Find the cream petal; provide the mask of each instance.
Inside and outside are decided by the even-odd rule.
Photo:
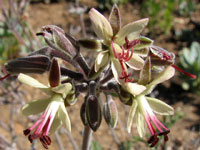
[[[127,62],[125,63],[131,68],[137,70],[141,70],[143,68],[144,64],[145,61],[138,55],[137,54],[133,54],[131,59]]]
[[[104,66],[106,63],[107,65],[108,59],[109,61],[109,56],[108,51],[104,51],[100,52],[97,56],[97,57],[95,61],[95,72],[98,72],[100,68]]]
[[[173,77],[175,73],[175,69],[171,66],[168,66],[167,68],[156,77],[155,78],[150,84],[151,85],[156,85],[165,81]]]
[[[27,75],[20,73],[18,76],[18,80],[23,83],[36,88],[48,88],[48,87],[44,85],[37,80]]]
[[[50,132],[50,135],[56,132],[57,129],[62,125],[62,121],[59,119],[58,114],[59,113],[57,113],[54,119],[49,132]]]
[[[136,100],[133,99],[133,102],[129,112],[127,124],[127,129],[129,133],[131,132],[131,128],[133,121],[134,116],[137,109],[138,104]]]
[[[146,126],[145,122],[144,117],[139,111],[139,108],[136,113],[136,121],[138,133],[140,137],[144,137],[146,132],[145,131],[146,127],[145,124]]]
[[[66,109],[64,105],[64,103],[61,103],[60,107],[59,108],[59,116],[62,121],[65,125],[68,132],[71,132],[71,123]]]
[[[111,60],[111,68],[115,79],[119,84],[124,85],[125,83],[126,82],[122,79],[120,79],[120,77],[122,73],[122,69],[120,63],[117,59],[113,58]],[[125,70],[127,71],[126,65],[124,63]]]
[[[158,99],[149,97],[146,97],[147,100],[150,106],[155,113],[162,115],[173,115],[174,113],[174,109],[172,107]]]
[[[113,35],[112,27],[111,26],[108,20],[100,13],[95,9],[93,7],[89,12],[89,16],[92,23],[92,26],[94,31],[100,39],[101,38],[105,40],[106,41],[112,40],[111,39]]]
[[[145,86],[135,83],[134,83],[129,82],[125,83],[125,86],[128,91],[133,95],[135,96],[140,94],[147,88]]]
[[[175,72],[175,69],[173,67],[169,66],[165,69],[163,70],[165,71],[163,71],[156,77],[155,78],[151,83],[146,86],[147,88],[142,94],[146,95],[150,94],[157,84],[159,84],[169,79],[174,76]]]
[[[56,93],[63,94],[68,94],[68,92],[72,89],[72,85],[69,83],[64,83],[66,84],[62,84],[53,88],[50,89]]]
[[[37,114],[42,112],[47,108],[49,103],[50,103],[51,99],[52,98],[46,98],[48,99],[44,99],[36,100],[32,101],[27,104],[23,106],[22,111],[23,114],[27,116]]]
[[[126,25],[123,27],[121,29],[116,36],[115,43],[119,44],[120,45],[124,44],[125,42],[125,37],[129,37],[127,38],[131,41],[135,39],[139,38],[139,36],[140,34],[148,23],[149,19],[147,18],[143,19],[142,19],[131,23]]]

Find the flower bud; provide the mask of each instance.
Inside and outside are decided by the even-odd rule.
[[[30,56],[19,58],[12,60],[8,61],[5,65],[6,70],[10,73],[12,74],[13,73],[43,73],[49,69],[51,63],[48,57],[40,55],[36,55],[38,56]]]
[[[80,39],[79,41],[78,39],[78,44],[82,47],[88,50],[96,50],[94,51],[102,50],[103,46],[104,46],[101,40],[87,39]]]
[[[76,56],[79,51],[79,47],[76,43],[76,40],[72,37],[71,36],[66,34],[63,29],[60,28],[54,25],[47,25],[42,27],[42,33],[37,34],[40,35],[42,35],[45,39],[47,43],[48,43],[50,47],[53,47],[62,51],[64,51],[66,52],[72,57]]]
[[[89,95],[86,101],[86,115],[88,123],[90,127],[93,131],[96,131],[99,127],[101,123],[102,118],[101,109],[99,102],[96,96],[94,95]]]
[[[60,83],[60,68],[57,60],[55,59],[53,59],[52,62],[49,73],[49,82],[51,87],[55,87],[59,85]]]
[[[103,114],[106,122],[111,128],[115,128],[118,120],[118,114],[117,107],[114,101],[113,101],[111,96],[109,94],[107,97],[107,101],[104,105],[103,110]]]
[[[88,124],[86,114],[86,103],[85,102],[81,105],[80,114],[81,120],[84,125],[87,126]]]

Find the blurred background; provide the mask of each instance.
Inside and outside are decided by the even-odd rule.
[[[176,75],[169,81],[161,85],[158,85],[151,96],[156,97],[166,102],[174,107],[175,111],[174,116],[164,117],[159,117],[171,131],[169,135],[169,140],[166,144],[161,139],[159,144],[153,149],[160,150],[200,150],[200,48],[200,4],[199,0],[56,0],[0,0],[0,7],[1,11],[0,16],[0,75],[3,76],[4,70],[4,63],[9,60],[18,57],[25,56],[30,52],[45,46],[45,42],[41,39],[35,36],[36,32],[40,31],[43,25],[52,24],[56,25],[64,29],[68,33],[77,38],[90,37],[95,37],[88,16],[88,11],[93,7],[97,9],[107,17],[114,3],[118,4],[122,18],[122,25],[147,17],[151,20],[142,35],[146,36],[154,40],[154,44],[164,48],[176,54],[176,63],[180,68],[197,76],[196,80],[191,79],[176,72]],[[16,79],[16,75],[0,82],[0,149],[5,150],[37,150],[44,149],[38,140],[31,145],[28,140],[23,134],[23,130],[30,126],[39,116],[24,117],[21,113],[21,107],[30,100],[38,99],[46,96],[39,91],[21,84]],[[119,115],[119,120],[116,129],[110,129],[103,120],[101,125],[97,132],[93,133],[92,150],[144,150],[149,149],[146,142],[146,139],[142,139],[138,136],[135,123],[133,126],[131,134],[127,134],[126,123],[129,107],[125,106],[116,99]],[[55,134],[51,136],[53,142],[49,148],[51,150],[79,150],[81,146],[83,130],[84,127],[79,116],[80,112],[80,107],[83,101],[83,97],[79,97],[78,103],[67,109],[72,123],[72,132],[68,133],[64,128],[59,129]],[[45,84],[47,81],[47,74],[42,75],[32,75]],[[88,62],[92,61],[92,55],[82,51]],[[150,136],[147,133],[146,137]]]

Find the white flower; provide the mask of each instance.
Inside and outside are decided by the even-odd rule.
[[[135,115],[136,121],[136,122],[139,135],[142,137],[145,135],[145,127],[147,126],[151,135],[151,136],[148,141],[148,143],[152,145],[149,145],[152,147],[156,145],[159,139],[158,136],[164,135],[164,140],[167,141],[168,139],[167,134],[171,131],[161,123],[157,118],[154,113],[156,113],[162,115],[173,115],[174,111],[172,107],[161,101],[155,98],[144,96],[150,93],[156,85],[165,81],[169,79],[175,74],[175,69],[169,65],[165,70],[158,75],[152,82],[147,85],[146,86],[146,90],[145,90],[139,94],[137,96],[133,95],[132,100],[132,105],[130,109],[127,125],[128,132],[132,131],[131,130],[132,122]]]
[[[148,18],[139,20],[126,25],[125,26],[121,28],[120,21],[119,11],[116,5],[114,5],[114,6],[111,13],[109,21],[100,13],[97,10],[93,8],[89,11],[89,16],[92,23],[92,26],[96,34],[102,41],[102,45],[105,45],[106,49],[99,49],[99,46],[97,50],[100,51],[96,59],[94,68],[95,72],[97,72],[102,68],[104,68],[108,63],[110,59],[111,61],[111,67],[115,78],[118,82],[121,85],[132,81],[132,79],[129,79],[130,75],[128,72],[126,64],[127,65],[132,69],[137,70],[143,69],[142,68],[144,64],[144,60],[139,56],[141,55],[134,53],[134,49],[138,49],[138,50],[142,49],[148,45],[152,44],[152,40],[140,36],[140,34],[143,30],[144,28],[147,24],[149,19]],[[140,39],[146,41],[147,45],[140,43]],[[118,11],[118,13],[115,12]],[[100,42],[100,40],[97,41]]]
[[[43,114],[35,124],[31,127],[25,130],[24,129],[24,134],[29,136],[28,137],[29,140],[32,144],[32,141],[36,139],[40,139],[41,142],[46,149],[48,149],[48,145],[52,144],[51,143],[51,140],[49,136],[50,133],[54,133],[58,128],[61,124],[65,124],[67,130],[71,132],[71,125],[69,117],[65,107],[65,103],[64,103],[67,98],[67,95],[71,92],[72,88],[72,86],[70,83],[60,84],[60,76],[59,67],[56,60],[53,60],[51,69],[50,70],[50,77],[49,75],[50,86],[46,86],[41,83],[33,78],[27,75],[23,74],[19,74],[18,76],[18,80],[26,84],[35,88],[39,88],[40,89],[49,95],[49,97],[44,99],[36,100],[32,101],[25,105],[22,109],[22,113],[27,116],[37,114],[44,112]],[[52,79],[51,73],[53,74],[54,78]]]

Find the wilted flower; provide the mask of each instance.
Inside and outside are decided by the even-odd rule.
[[[26,115],[32,115],[37,114],[44,111],[44,113],[35,124],[31,127],[23,131],[26,136],[29,135],[28,138],[31,143],[32,143],[32,141],[39,138],[44,147],[47,149],[49,144],[51,144],[51,140],[49,136],[50,133],[54,133],[57,128],[62,124],[65,124],[68,131],[71,131],[71,126],[67,111],[66,110],[65,105],[65,101],[67,97],[67,96],[71,91],[73,86],[69,83],[61,84],[60,81],[60,69],[58,65],[58,63],[54,58],[53,60],[50,71],[49,77],[49,81],[50,87],[44,85],[38,81],[31,77],[24,74],[19,74],[18,78],[21,82],[36,88],[39,88],[50,96],[49,98],[37,100],[32,101],[24,106],[22,109],[23,114]]]

